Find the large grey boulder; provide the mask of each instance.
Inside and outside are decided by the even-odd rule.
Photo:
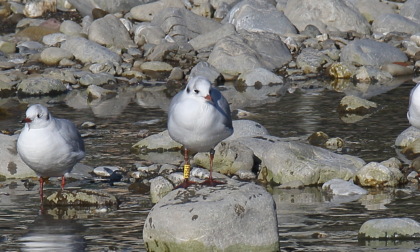
[[[180,189],[172,191],[159,201],[150,211],[144,225],[143,238],[148,251],[271,251],[279,251],[279,240],[277,228],[277,219],[274,200],[270,194],[262,187],[251,183],[241,183],[229,179],[227,184],[215,187],[196,187],[192,186],[187,189]]]
[[[386,34],[392,32],[403,32],[411,35],[420,32],[420,24],[413,21],[405,17],[398,14],[392,13],[384,14],[380,16],[373,22],[372,27],[372,32],[377,33]]]
[[[280,141],[267,146],[265,151],[262,155],[263,166],[267,171],[266,180],[278,184],[288,183],[294,181],[302,181],[304,185],[315,185],[324,183],[332,179],[337,178],[346,180],[353,179],[356,173],[365,163],[362,159],[353,156],[337,154],[322,148],[298,142],[288,142]],[[260,179],[265,174],[260,173]]]
[[[407,0],[403,5],[401,8],[400,12],[400,16],[401,15],[419,24],[420,24],[420,1],[416,0]]]
[[[166,8],[160,12],[155,16],[151,22],[151,24],[160,27],[164,32],[166,34],[176,41],[186,42],[195,37],[201,34],[208,33],[217,29],[223,26],[219,22],[200,16],[184,8]]]
[[[88,36],[89,40],[93,41],[101,45],[108,47],[125,48],[134,47],[134,43],[130,37],[130,35],[128,31],[120,20],[113,14],[109,14],[104,17],[97,19],[93,21],[89,28]]]
[[[366,65],[379,66],[390,63],[395,62],[404,62],[408,60],[407,56],[400,50],[386,43],[380,42],[375,41],[370,39],[356,39],[343,48],[341,52],[341,62],[347,62],[358,65]]]
[[[231,9],[225,20],[226,21],[234,25],[237,31],[241,30],[245,30],[249,32],[266,32],[273,33],[278,35],[287,36],[287,34],[296,34],[297,30],[287,17],[280,11],[278,11],[274,5],[268,1],[260,0],[257,1],[253,0],[245,0],[240,2]]]
[[[120,62],[121,60],[120,56],[114,52],[113,52],[105,47],[98,44],[94,42],[81,37],[74,37],[62,43],[61,48],[66,50],[72,52],[76,59],[77,59],[84,63],[105,63],[109,61],[112,62]]]
[[[11,178],[21,178],[36,177],[35,172],[31,169],[23,162],[18,154],[16,147],[16,143],[18,138],[18,135],[9,136],[9,135],[0,134],[0,178],[3,177],[8,179]]]
[[[226,80],[232,79],[243,73],[256,68],[264,68],[270,70],[278,69],[289,62],[292,58],[290,51],[277,35],[270,33],[250,33],[242,30],[239,34],[223,37],[215,46],[209,57],[208,62],[215,67],[218,71],[222,73]]]
[[[299,31],[303,31],[307,25],[314,25],[323,33],[327,33],[330,31],[338,31],[342,32],[355,31],[362,34],[370,35],[370,26],[366,19],[363,16],[353,5],[347,4],[347,1],[337,0],[321,0],[317,1],[309,0],[295,0],[293,1],[288,1],[285,10],[284,9],[285,14],[293,24],[297,27]]]
[[[392,7],[388,2],[384,2],[375,0],[354,0],[356,1],[352,1],[352,2],[359,11],[366,19],[369,23],[375,20],[380,16],[383,14],[391,13],[395,13],[395,12]]]

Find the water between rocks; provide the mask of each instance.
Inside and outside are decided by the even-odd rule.
[[[40,215],[38,192],[38,187],[21,180],[10,180],[0,183],[0,251],[43,251],[36,248],[46,248],[51,251],[145,251],[142,235],[143,223],[152,205],[147,195],[128,192],[128,183],[87,183],[83,187],[104,190],[117,196],[123,201],[119,208],[46,208]],[[408,194],[395,193],[395,189],[371,189],[369,195],[354,198],[330,196],[323,193],[316,187],[307,187],[303,189],[290,189],[268,188],[276,201],[279,225],[280,246],[282,251],[370,251],[378,248],[384,250],[412,251],[420,249],[420,241],[385,241],[359,242],[357,236],[360,226],[369,219],[387,217],[407,217],[420,221],[418,210],[420,205],[419,190],[415,185]],[[368,99],[379,104],[380,108],[377,112],[358,122],[349,124],[342,121],[336,110],[338,103],[345,94],[318,87],[317,83],[304,89],[298,89],[281,96],[273,102],[243,109],[256,114],[252,119],[259,122],[267,128],[271,135],[282,137],[294,137],[305,139],[313,132],[322,131],[333,137],[339,137],[345,140],[347,146],[339,153],[347,153],[361,157],[366,161],[381,161],[398,156],[393,146],[396,137],[409,126],[406,116],[409,92],[415,83],[407,82],[398,87]],[[164,130],[166,126],[166,112],[160,109],[143,107],[132,101],[116,116],[97,116],[89,107],[77,110],[61,103],[51,106],[50,110],[55,116],[68,118],[79,125],[87,121],[95,122],[97,128],[92,130],[82,129],[85,139],[87,157],[81,162],[94,167],[104,165],[116,165],[131,169],[139,158],[130,152],[130,147],[140,139],[145,129],[151,134]],[[26,107],[19,104],[16,97],[6,101],[12,108],[14,114],[0,118],[0,129],[14,131],[22,126],[18,123],[24,114]],[[37,98],[31,98],[30,103],[37,102]]]

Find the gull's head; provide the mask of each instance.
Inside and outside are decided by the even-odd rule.
[[[34,104],[29,107],[26,112],[26,117],[21,121],[30,127],[31,129],[36,128],[41,128],[46,126],[49,122],[51,117],[49,112],[47,108],[44,106],[40,104]]]
[[[185,89],[185,93],[190,97],[193,97],[194,99],[203,100],[210,102],[212,101],[211,94],[211,85],[210,81],[205,78],[201,76],[197,76],[189,80],[189,81]]]

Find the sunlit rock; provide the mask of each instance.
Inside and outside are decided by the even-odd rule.
[[[408,218],[383,218],[381,219],[375,219],[369,220],[364,223],[359,230],[358,236],[358,240],[384,239],[399,240],[413,239],[414,240],[420,239],[420,223],[412,219]]]
[[[254,158],[253,151],[246,146],[241,144],[237,141],[233,141],[225,142],[223,141],[215,147],[215,153],[213,163],[213,170],[225,174],[233,175],[234,174],[238,175],[242,172],[246,171],[251,172],[254,165]],[[202,167],[208,168],[210,167],[209,160],[209,153],[200,152],[194,155],[194,160],[195,164]]]
[[[394,187],[399,185],[405,182],[404,176],[400,170],[396,168],[390,167],[384,165],[376,162],[371,162],[358,170],[356,175],[356,179],[355,181],[359,184],[363,186],[372,187],[376,187],[389,186]]]
[[[61,60],[66,58],[70,60],[74,57],[72,53],[66,50],[59,48],[53,47],[49,47],[42,51],[40,55],[40,61],[45,64],[48,65],[57,65]]]
[[[150,195],[152,203],[156,203],[167,194],[174,189],[174,185],[167,179],[161,176],[159,176],[155,178],[150,180]]]
[[[263,188],[251,183],[240,183],[230,179],[227,184],[214,187],[202,186],[191,186],[186,189],[173,190],[158,202],[151,210],[145,222],[143,232],[143,238],[148,251],[159,251],[163,247],[170,251],[268,251],[279,251],[279,239],[275,206],[272,196]]]
[[[420,130],[412,126],[411,126],[405,130],[401,133],[399,134],[395,141],[395,146],[400,147],[407,147],[417,139],[420,139]]]
[[[362,159],[347,155],[339,155],[328,150],[302,143],[293,141],[289,142],[279,141],[274,143],[265,142],[266,147],[264,149],[261,157],[262,163],[268,170],[267,180],[277,184],[281,184],[296,180],[300,180],[306,185],[312,185],[321,184],[331,179],[336,178],[347,180],[354,178],[356,171],[362,167],[365,163]],[[262,177],[260,173],[259,178]],[[261,139],[260,141],[265,141]]]
[[[22,82],[18,84],[17,89],[19,95],[26,96],[38,96],[47,95],[51,94],[51,95],[63,93],[68,90],[61,80],[53,79],[48,77],[38,76],[23,80]]]
[[[378,107],[376,103],[371,101],[351,95],[346,95],[348,96],[343,97],[337,109],[338,113],[350,113],[362,115],[371,113]]]
[[[354,184],[353,181],[348,181],[340,179],[333,179],[328,181],[322,185],[322,189],[334,195],[357,195],[368,194],[367,190],[364,189]]]

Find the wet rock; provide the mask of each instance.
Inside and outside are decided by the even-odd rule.
[[[140,4],[135,7],[131,8],[130,13],[133,19],[140,21],[146,22],[150,21],[149,22],[153,20],[155,16],[166,8],[174,7],[177,8],[183,8],[185,7],[183,1],[179,0],[161,0],[146,4]]]
[[[103,192],[96,191],[94,190],[81,189],[77,190],[60,190],[48,195],[44,196],[44,202],[43,200],[44,205],[49,206],[68,206],[72,205],[83,206],[111,206],[119,204],[118,199],[113,195]]]
[[[398,136],[395,141],[395,146],[400,147],[404,147],[408,146],[412,143],[417,139],[420,139],[420,130],[414,127],[415,126],[411,126],[405,130],[399,135]]]
[[[312,185],[321,184],[331,179],[336,178],[347,180],[353,179],[356,174],[357,170],[361,168],[365,163],[362,159],[347,155],[340,155],[324,149],[298,142],[286,142],[280,141],[272,143],[263,139],[255,141],[263,141],[266,147],[256,153],[254,147],[251,147],[257,156],[262,152],[261,157],[262,163],[267,169],[268,173],[266,179],[270,182],[281,184],[296,180],[300,180],[306,185]],[[258,177],[262,179],[262,173]]]
[[[172,183],[168,180],[161,176],[159,176],[155,178],[150,180],[150,193],[151,201],[152,203],[156,203],[160,200],[167,194],[174,189],[174,187]]]
[[[412,219],[408,218],[384,218],[380,219],[375,219],[369,220],[364,223],[359,230],[358,237],[359,241],[360,240],[389,239],[393,240],[420,239],[420,224],[416,221]]]
[[[276,212],[274,202],[270,194],[266,192],[264,188],[250,183],[241,183],[230,180],[227,185],[213,187],[191,187],[187,190],[181,189],[172,191],[158,202],[149,213],[144,225],[143,236],[147,249],[151,251],[164,247],[170,250],[194,251],[217,250],[264,251],[278,251],[279,249]]]
[[[420,32],[420,27],[419,23],[414,22],[407,18],[395,13],[388,13],[380,16],[372,23],[372,31],[376,33],[381,33],[386,34],[390,32],[398,31],[399,32],[403,32],[409,34],[414,34],[418,32]]]
[[[96,43],[80,37],[74,37],[62,43],[61,48],[66,50],[72,52],[76,59],[77,59],[84,63],[102,63],[110,61],[113,62],[120,62],[120,56],[106,48]]]
[[[106,89],[96,85],[91,84],[93,85],[89,85],[86,91],[89,99],[92,100],[99,99],[103,99],[105,100],[110,97],[113,97],[117,95],[117,94],[118,93],[113,90]]]
[[[261,85],[278,84],[283,84],[283,79],[282,77],[277,75],[266,69],[262,68],[255,68],[239,75],[238,80],[242,81],[247,86]]]
[[[390,63],[395,62],[406,62],[408,59],[406,55],[400,50],[386,43],[378,42],[374,40],[368,39],[356,39],[343,48],[341,52],[341,62],[348,62],[352,64],[364,65],[379,66]]]
[[[390,73],[383,71],[376,67],[370,66],[362,66],[356,70],[355,75],[354,74],[355,79],[361,82],[371,83],[372,81],[387,82],[393,79],[393,77]]]
[[[39,60],[43,63],[47,65],[57,65],[60,61],[64,59],[69,59],[70,61],[74,57],[72,53],[64,49],[53,47],[52,47],[44,49],[40,55],[40,59]]]
[[[338,113],[352,113],[361,115],[366,114],[372,113],[377,107],[377,104],[368,100],[351,95],[346,95],[348,96],[343,97],[337,109]]]
[[[340,179],[333,179],[326,182],[322,185],[322,189],[325,191],[329,192],[334,195],[344,195],[342,196],[351,195],[355,195],[368,194],[367,190],[364,189],[354,184],[353,181],[348,181]]]
[[[121,21],[117,17],[112,14],[109,14],[104,17],[93,21],[89,28],[88,39],[102,45],[108,47],[125,48],[134,47],[134,43],[130,37],[129,33]]]
[[[404,155],[410,159],[413,159],[419,156],[420,152],[420,138],[416,139],[410,143],[401,150],[401,151]]]
[[[289,34],[296,34],[297,32],[296,28],[284,14],[284,13],[277,10],[274,5],[267,1],[260,1],[244,0],[233,6],[225,19],[227,22],[233,24],[236,30],[245,30],[249,32],[269,32],[281,36],[285,36]]]
[[[21,178],[36,177],[35,172],[31,169],[23,162],[18,154],[16,147],[16,143],[17,141],[18,135],[9,136],[9,135],[0,134],[0,178],[4,178],[8,179],[15,178]]]
[[[68,90],[61,80],[53,79],[52,78],[39,76],[40,77],[34,77],[23,80],[17,86],[17,90],[19,95],[26,96],[37,96],[41,95],[56,94],[63,93]]]
[[[353,66],[349,64],[340,62],[333,62],[327,69],[327,71],[328,75],[336,79],[347,79],[352,78],[356,71],[356,68]]]
[[[400,170],[392,167],[388,167],[379,163],[375,162],[370,162],[358,170],[357,172],[355,181],[362,186],[373,187],[389,186],[394,187],[399,185],[405,182],[404,176]]]
[[[158,26],[171,38],[175,41],[180,42],[186,42],[200,34],[208,33],[217,29],[222,26],[219,22],[197,15],[189,11],[184,8],[167,8],[159,12],[153,19],[151,23]]]
[[[195,50],[199,51],[198,50],[208,47],[213,46],[222,38],[226,36],[232,35],[236,33],[235,28],[232,24],[228,23],[227,23],[215,30],[207,33],[201,34],[192,39],[188,42],[194,49]]]
[[[232,175],[239,175],[246,171],[251,172],[254,165],[254,158],[253,151],[247,147],[239,143],[234,141],[224,142],[223,141],[215,147],[215,154],[213,162],[213,170],[223,174]],[[209,161],[209,153],[197,153],[194,157],[194,163],[199,166],[204,167],[208,169],[210,168]]]
[[[360,12],[351,5],[339,0],[329,0],[316,3],[316,4],[309,0],[299,0],[297,1],[288,1],[284,12],[291,22],[296,26],[299,31],[303,31],[307,25],[314,25],[323,33],[327,33],[330,31],[339,31],[343,32],[354,31],[366,35],[370,34],[370,26],[366,19],[360,14]],[[305,16],[301,14],[305,12]]]
[[[393,76],[396,77],[396,76],[411,75],[414,73],[413,69],[406,66],[403,66],[399,64],[386,64],[382,66],[381,65],[381,70],[385,71],[389,73]]]
[[[95,168],[94,167],[93,173],[98,176],[103,177],[109,177],[114,173],[118,171],[120,171],[120,167],[114,166],[100,166]]]

